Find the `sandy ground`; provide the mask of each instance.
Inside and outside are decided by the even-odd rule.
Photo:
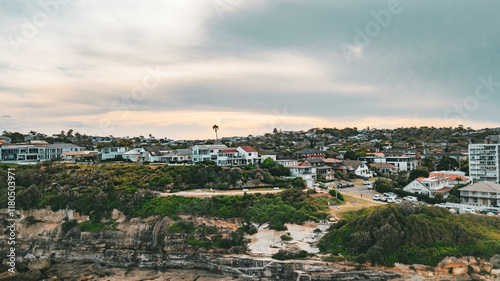
[[[197,190],[199,191],[191,191],[171,193],[160,193],[160,197],[171,196],[175,195],[179,196],[198,197],[208,197],[220,195],[244,195],[245,191],[239,190],[235,190],[221,191],[217,190],[214,192],[207,191],[201,190]],[[268,193],[278,193],[284,190],[284,189],[277,190],[271,189],[252,189],[248,191],[245,192],[248,194],[259,193],[263,194]]]
[[[331,224],[325,224],[310,222],[308,222],[303,225],[285,224],[285,226],[289,229],[285,231],[279,231],[267,229],[267,224],[260,226],[258,233],[246,237],[251,238],[251,242],[248,246],[251,255],[260,255],[269,256],[276,253],[282,248],[297,247],[310,253],[318,253],[319,249],[315,245],[320,239]],[[293,239],[290,241],[281,241],[281,235],[288,235]],[[315,233],[314,230],[318,228],[323,232],[319,233]]]

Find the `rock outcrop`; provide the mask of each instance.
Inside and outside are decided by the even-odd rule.
[[[492,266],[484,261],[468,260],[463,273],[462,259],[458,261],[451,259],[443,261],[442,270],[432,273],[426,268],[400,266],[400,268],[374,268],[348,263],[329,263],[316,258],[305,260],[278,261],[267,257],[254,257],[247,255],[242,247],[232,247],[228,249],[206,248],[191,242],[197,236],[193,233],[173,233],[168,229],[176,222],[168,217],[154,217],[128,220],[118,212],[113,212],[112,219],[117,223],[114,230],[104,230],[93,232],[82,232],[77,226],[64,232],[62,226],[64,219],[70,215],[78,221],[86,221],[87,218],[76,213],[67,211],[51,212],[47,210],[23,212],[19,227],[19,235],[16,242],[16,275],[6,271],[8,265],[2,264],[1,280],[37,280],[41,279],[60,280],[227,280],[235,278],[242,280],[406,280],[412,277],[424,277],[427,281],[434,278],[441,274],[450,277],[469,277],[470,268],[483,275]],[[217,233],[208,235],[219,235],[224,238],[228,237],[244,223],[239,219],[222,219],[181,216],[181,220],[189,222],[195,226],[205,226],[217,229]],[[0,253],[4,258],[7,253],[6,236],[0,237]],[[30,223],[26,222],[25,217],[31,217]]]

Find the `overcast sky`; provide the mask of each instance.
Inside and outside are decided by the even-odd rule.
[[[212,126],[216,123],[220,128],[219,136],[262,134],[275,128],[287,130],[346,126],[388,128],[403,126],[456,126],[460,124],[477,128],[500,127],[500,27],[498,16],[500,1],[315,1],[243,0],[155,1],[0,0],[0,130],[53,133],[69,129],[95,135],[133,136],[150,134],[177,139],[214,137]]]

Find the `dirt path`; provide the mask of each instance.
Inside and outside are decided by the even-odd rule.
[[[386,203],[371,200],[371,198],[366,198],[367,196],[360,197],[359,194],[346,193],[348,192],[342,193],[343,194],[345,202],[343,205],[330,207],[330,214],[337,220],[342,219],[342,214],[349,211],[353,211],[368,207],[377,206],[381,205]]]

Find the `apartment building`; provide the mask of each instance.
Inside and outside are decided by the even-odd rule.
[[[488,181],[496,183],[500,183],[500,144],[496,143],[487,143],[483,144],[469,144],[469,174],[473,179],[481,181]]]
[[[500,207],[500,184],[492,182],[486,181],[481,181],[483,182],[478,182],[460,189],[460,196],[463,202],[466,203],[477,206]]]

